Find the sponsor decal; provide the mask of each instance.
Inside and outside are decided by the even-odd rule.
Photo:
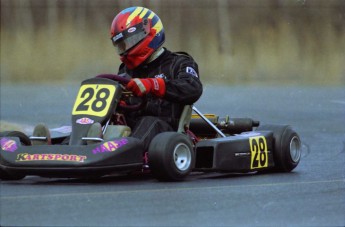
[[[128,140],[126,139],[118,139],[120,140],[115,140],[106,142],[99,146],[92,150],[94,154],[108,152],[112,152],[123,146],[128,143]]]
[[[197,73],[192,67],[186,67],[186,72],[198,78],[198,74]]]
[[[17,155],[17,159],[16,160],[17,162],[32,161],[55,161],[74,162],[78,162],[80,163],[87,159],[87,156],[78,155],[62,154],[35,154],[21,153]]]
[[[132,27],[128,29],[128,33],[132,33],[136,31],[136,27]]]
[[[157,78],[161,78],[166,79],[166,75],[165,77],[164,73],[156,75],[153,77]]]
[[[249,156],[252,154],[248,152],[241,152],[239,153],[235,153],[235,157],[248,156]]]
[[[89,124],[93,124],[94,122],[95,121],[91,119],[86,117],[82,117],[84,118],[77,119],[76,122],[76,123],[84,125]]]
[[[119,34],[113,37],[113,42],[115,42],[119,39],[123,37],[123,35],[124,34],[120,33]]]
[[[153,80],[154,84],[154,90],[158,91],[159,89],[159,84],[157,80],[158,79],[155,79]]]
[[[17,150],[18,146],[17,147],[16,141],[6,138],[2,138],[0,141],[1,146],[2,150],[8,151],[11,152],[15,152],[13,151]]]

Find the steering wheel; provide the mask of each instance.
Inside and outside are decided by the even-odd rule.
[[[113,74],[102,74],[95,76],[98,78],[103,78],[113,80],[118,82],[122,85],[122,89],[125,90],[126,93],[130,95],[134,95],[133,94],[131,91],[127,91],[125,87],[128,83],[129,83],[130,79],[119,75]],[[141,101],[138,104],[128,105],[121,104],[121,101],[119,104],[120,109],[126,111],[136,111],[141,109],[144,108],[147,102],[147,98],[148,97],[145,96],[141,97]]]

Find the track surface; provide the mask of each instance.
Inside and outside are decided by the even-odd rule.
[[[97,180],[53,179],[30,176],[20,181],[0,182],[1,205],[0,226],[164,226],[268,226],[284,226],[288,225],[309,226],[345,226],[345,220],[345,106],[345,87],[305,87],[223,86],[205,85],[203,97],[196,105],[203,113],[210,112],[223,116],[229,114],[233,117],[250,117],[260,120],[261,124],[270,123],[284,123],[292,125],[300,135],[303,142],[303,155],[300,165],[291,173],[264,174],[260,175],[250,174],[207,174],[193,173],[186,181],[178,183],[161,183],[148,176],[137,175],[131,176],[112,176]],[[1,85],[1,120],[9,121],[32,126],[39,122],[46,122],[49,127],[57,127],[69,123],[69,115],[79,85],[59,86],[25,86]]]

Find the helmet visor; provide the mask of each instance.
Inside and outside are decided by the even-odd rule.
[[[123,31],[122,32],[117,34],[111,38],[114,46],[117,48],[118,55],[122,55],[137,44],[142,40],[148,35],[150,30],[148,21],[144,19],[144,21]]]

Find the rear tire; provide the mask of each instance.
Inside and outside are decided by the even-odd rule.
[[[18,137],[21,143],[21,145],[26,146],[30,146],[31,144],[31,142],[28,136],[21,132],[17,131],[6,131],[0,133],[0,138],[3,137]],[[16,180],[20,180],[24,178],[25,176],[26,175],[20,174],[15,174],[11,173],[11,174],[0,168],[0,179],[4,181]]]
[[[288,125],[264,125],[259,127],[255,130],[260,131],[272,131],[273,133],[274,145],[274,149],[273,154],[275,166],[272,170],[282,172],[291,172],[295,168],[296,168],[300,161],[301,155],[301,143],[299,135]]]
[[[148,153],[148,157],[150,169],[155,178],[161,181],[180,181],[184,179],[192,170],[194,166],[195,160],[195,156],[192,144],[189,138],[185,135],[181,133],[173,132],[165,132],[157,135],[152,141],[150,145]]]

